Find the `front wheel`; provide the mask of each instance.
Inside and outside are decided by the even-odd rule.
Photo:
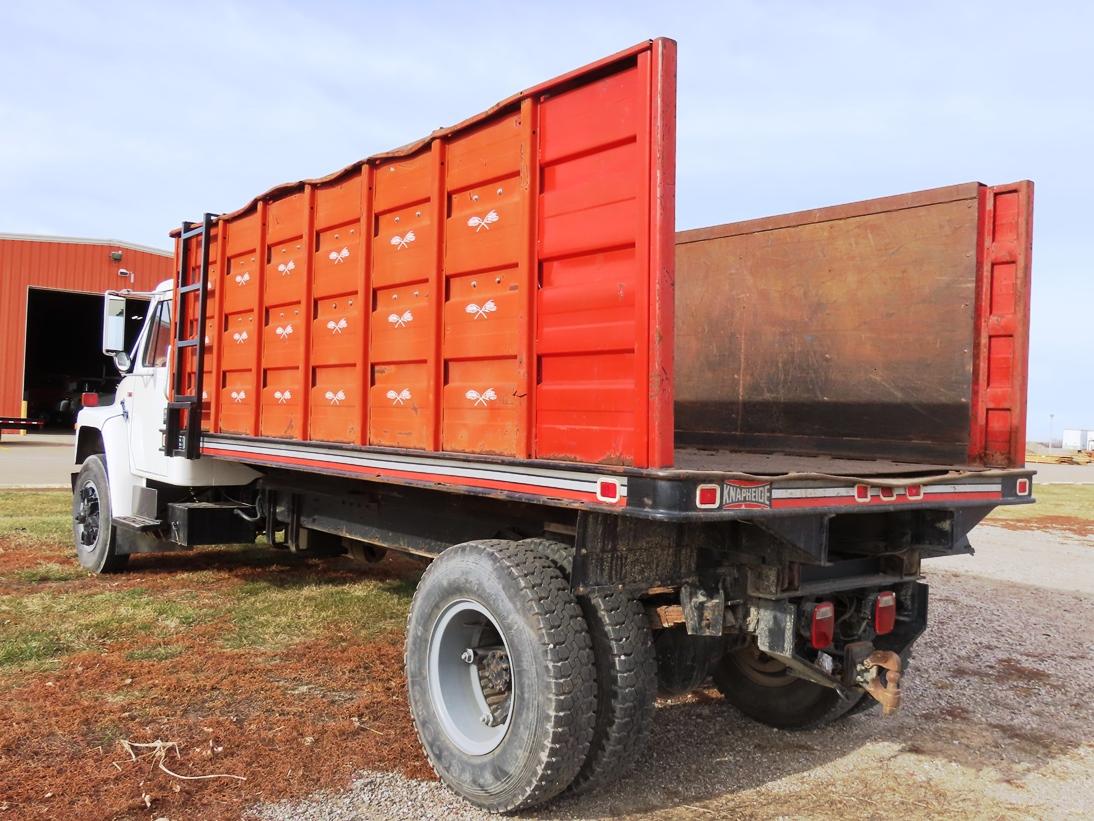
[[[100,455],[92,455],[85,460],[77,477],[74,493],[72,510],[75,546],[78,560],[83,567],[95,573],[108,573],[121,571],[127,566],[129,554],[118,554],[112,518],[110,494],[105,463]]]
[[[500,540],[465,543],[448,549],[425,571],[414,596],[408,621],[405,659],[411,712],[420,741],[435,772],[451,788],[473,804],[497,813],[532,807],[557,795],[573,781],[588,753],[595,720],[596,684],[592,649],[587,624],[559,569],[546,557],[526,546]]]
[[[858,690],[845,700],[836,690],[796,677],[778,660],[764,653],[753,644],[724,655],[713,671],[714,682],[727,701],[747,716],[761,723],[781,729],[802,730],[820,727],[835,721],[857,705],[865,694]]]

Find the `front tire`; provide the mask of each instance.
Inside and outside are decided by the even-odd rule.
[[[122,571],[128,564],[129,554],[118,554],[115,531],[112,522],[112,511],[109,486],[105,464],[100,455],[91,455],[85,460],[77,477],[73,499],[73,519],[74,539],[78,561],[83,567],[94,573],[110,573]]]
[[[793,676],[781,662],[767,655],[752,644],[726,654],[713,670],[715,684],[727,701],[747,716],[759,722],[779,729],[794,730],[813,729],[833,722],[855,707],[865,694],[858,690],[848,698],[842,698],[836,690]]]
[[[421,744],[433,768],[442,781],[474,805],[497,813],[537,806],[559,794],[573,781],[588,753],[596,711],[595,669],[587,624],[561,573],[548,559],[530,548],[506,541],[495,540],[466,543],[448,549],[428,567],[415,592],[408,621],[405,657],[410,708]]]

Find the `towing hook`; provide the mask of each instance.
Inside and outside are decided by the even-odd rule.
[[[901,701],[900,679],[902,672],[902,662],[899,655],[891,651],[876,650],[859,664],[856,670],[856,680],[868,694],[881,704],[883,715],[888,716],[892,714],[900,707]],[[884,682],[880,673],[881,669],[885,671]]]

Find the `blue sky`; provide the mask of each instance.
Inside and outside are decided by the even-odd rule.
[[[1052,412],[1057,433],[1064,426],[1094,426],[1094,272],[1091,265],[1094,186],[1094,5],[1086,3],[828,3],[824,2],[622,3],[307,3],[64,3],[5,1],[0,8],[0,231],[110,237],[166,247],[166,231],[202,211],[230,211],[277,182],[324,174],[366,155],[403,144],[469,115],[518,90],[653,35],[671,36],[679,42],[678,228],[693,227],[973,180],[996,184],[1029,177],[1037,182],[1029,435],[1046,437]]]

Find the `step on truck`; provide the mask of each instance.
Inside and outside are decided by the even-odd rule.
[[[177,276],[156,289],[145,328],[133,350],[106,345],[124,375],[114,403],[79,413],[73,510],[79,562],[97,573],[123,570],[131,554],[265,539],[273,549],[376,561],[392,550],[430,559],[413,598],[405,642],[409,705],[425,753],[440,779],[474,805],[501,812],[530,807],[562,793],[595,790],[642,758],[658,693],[685,693],[711,679],[729,703],[756,721],[784,729],[816,727],[873,708],[896,711],[913,644],[927,626],[928,586],[921,581],[921,560],[970,553],[969,531],[996,506],[1032,502],[1032,472],[1023,468],[1032,184],[966,184],[745,222],[674,232],[676,43],[658,38],[528,89],[457,125],[318,179],[276,186],[232,213],[210,214],[175,231]],[[117,339],[125,293],[107,295],[104,339]]]

